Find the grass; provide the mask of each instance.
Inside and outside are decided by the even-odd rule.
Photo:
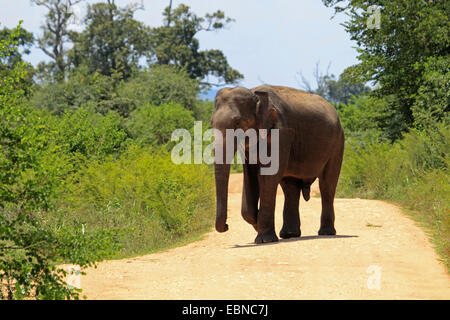
[[[430,239],[433,246],[435,250],[440,257],[441,262],[447,267],[447,271],[450,275],[450,235],[449,226],[450,224],[448,220],[450,215],[448,211],[446,218],[439,218],[434,221],[430,221],[429,213],[408,209],[408,205],[403,202],[393,202],[396,204],[402,206],[402,211],[406,215],[412,219],[424,230],[426,234]]]
[[[379,228],[383,226],[381,225],[377,225],[370,223],[366,223],[366,227]]]
[[[94,233],[100,230],[108,230],[113,233],[115,241],[121,249],[112,258],[124,258],[156,252],[192,241],[211,229],[213,225],[215,207],[213,170],[205,165],[177,165],[172,162],[169,154],[149,151],[133,147],[117,161],[101,163],[93,163],[76,174],[69,185],[67,194],[49,218],[52,224],[57,225],[62,223],[76,229],[84,228],[87,233]]]

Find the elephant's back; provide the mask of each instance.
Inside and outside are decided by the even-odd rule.
[[[286,121],[291,123],[302,122],[306,122],[310,124],[316,123],[319,126],[335,127],[338,130],[342,128],[340,124],[338,113],[331,103],[319,95],[310,93],[305,91],[289,87],[281,86],[262,85],[251,90],[254,91],[267,91],[272,93],[271,97],[274,103],[279,105],[283,104],[283,109],[290,114],[286,116]]]

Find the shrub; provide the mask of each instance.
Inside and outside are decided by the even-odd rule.
[[[415,97],[414,105],[411,108],[414,121],[414,126],[420,128],[429,128],[434,126],[438,122],[444,122],[450,125],[450,55],[442,57],[429,57],[424,64],[424,71],[419,88]],[[421,64],[417,62],[415,67],[419,69]]]
[[[214,219],[214,186],[212,169],[205,165],[176,165],[171,162],[169,153],[162,151],[158,153],[135,146],[131,146],[116,162],[94,163],[77,173],[73,180],[74,184],[70,187],[71,193],[61,205],[63,212],[68,211],[72,214],[64,218],[75,226],[83,224],[92,230],[116,230],[116,236],[123,250],[120,256],[135,255],[141,253],[145,253],[172,245],[179,240],[210,228]]]
[[[116,113],[111,111],[104,116],[81,107],[81,108],[73,112],[66,112],[62,117],[57,127],[57,134],[56,141],[58,145],[62,147],[65,152],[77,156],[83,156],[92,160],[104,161],[108,156],[117,156],[122,150],[128,137],[128,135],[122,123],[123,119]]]
[[[67,80],[62,82],[46,83],[36,87],[35,93],[31,99],[31,104],[37,109],[43,109],[48,110],[56,115],[62,115],[66,112],[72,112],[82,107],[102,114],[106,114],[110,111],[115,111],[126,118],[134,108],[134,103],[125,97],[120,97],[115,90],[121,81],[118,74],[114,73],[111,77],[95,73],[89,73],[86,67],[81,66],[72,71]]]
[[[118,89],[118,95],[124,99],[133,101],[135,108],[144,105],[153,105],[157,106],[170,103],[180,104],[188,110],[193,110],[196,102],[198,91],[198,82],[190,78],[188,74],[183,70],[167,65],[155,65],[146,70],[136,72],[128,81],[123,83]]]
[[[203,126],[210,127],[211,118],[214,107],[214,102],[208,101],[197,100],[193,110],[193,114],[196,120],[203,121]]]
[[[65,279],[67,272],[57,265],[64,263],[76,264],[83,268],[94,265],[94,261],[101,260],[117,250],[109,232],[104,230],[94,233],[82,233],[81,230],[76,231],[59,226],[58,227],[45,225],[40,217],[22,213],[7,214],[4,210],[0,216],[0,299],[23,299],[27,298],[42,299],[79,299],[80,289],[68,287]]]
[[[403,197],[403,204],[413,211],[411,213],[415,218],[427,228],[433,239],[437,250],[441,255],[448,268],[450,269],[450,200],[450,183],[449,185],[450,176],[447,165],[447,169],[434,169],[424,173],[412,182],[409,188],[404,190],[405,194]]]
[[[83,267],[90,265],[104,257],[105,250],[112,242],[98,233],[81,236],[72,229],[62,228],[55,229],[45,224],[38,214],[51,208],[56,194],[58,180],[68,167],[61,149],[54,144],[55,129],[51,126],[55,120],[44,112],[38,112],[25,104],[26,93],[28,89],[24,88],[25,80],[28,70],[23,62],[19,62],[12,68],[1,68],[0,87],[0,298],[13,299],[35,298],[50,299],[63,299],[78,298],[78,292],[68,287],[63,279],[64,271],[56,267],[57,262],[77,263]],[[12,40],[20,31],[20,26],[11,32],[11,40],[0,40],[0,57],[7,57],[12,52],[17,51],[17,43]]]
[[[128,128],[134,139],[136,139],[140,144],[153,146],[165,144],[170,141],[172,132],[177,129],[191,129],[194,124],[194,119],[191,111],[187,110],[178,104],[164,104],[159,106],[154,106],[148,105],[140,108],[133,112],[127,123]]]

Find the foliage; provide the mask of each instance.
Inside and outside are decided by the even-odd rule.
[[[52,230],[47,226],[43,225],[39,218],[23,213],[6,215],[4,211],[0,216],[0,299],[23,299],[27,298],[44,299],[79,299],[80,289],[68,287],[66,280],[67,272],[56,263],[68,262],[78,265],[82,268],[92,266],[94,261],[103,259],[117,250],[114,246],[111,246],[112,240],[110,233],[106,231],[84,234],[61,227],[57,230]]]
[[[212,112],[214,108],[214,102],[212,101],[207,101],[197,100],[193,110],[193,114],[195,119],[203,122],[203,127],[206,128],[204,127],[210,128],[211,126],[210,121],[211,123],[211,118]]]
[[[353,96],[347,104],[342,104],[336,105],[337,110],[347,138],[358,138],[355,140],[364,145],[367,141],[374,142],[389,140],[393,139],[394,126],[397,124],[393,115],[389,98],[379,98],[369,95],[362,95],[357,97]]]
[[[424,72],[412,109],[415,127],[422,128],[430,128],[435,126],[436,122],[442,122],[450,124],[450,54],[445,57],[432,57],[427,60],[424,65]]]
[[[217,31],[223,28],[233,20],[224,16],[226,15],[219,10],[211,14],[206,14],[205,17],[200,17],[193,13],[188,6],[181,4],[173,10],[170,4],[163,12],[165,25],[152,29],[151,34],[151,41],[152,57],[158,64],[169,65],[185,68],[191,78],[203,81],[210,76],[217,78],[217,80],[223,83],[234,83],[238,80],[244,78],[241,74],[230,66],[224,54],[219,50],[205,50],[201,51],[199,41],[195,36],[202,31]],[[211,83],[207,81],[203,85],[210,85]]]
[[[152,145],[150,146],[162,145],[170,141],[172,132],[177,129],[191,129],[194,123],[194,119],[191,111],[184,109],[183,106],[176,104],[164,104],[160,106],[153,106],[149,105],[141,107],[132,113],[127,125],[132,136],[137,142],[143,145]]]
[[[23,60],[23,54],[28,55],[30,52],[30,48],[33,44],[34,40],[33,34],[27,31],[21,27],[19,30],[13,30],[6,28],[0,29],[0,40],[4,40],[7,41],[11,39],[11,35],[14,31],[14,35],[13,37],[14,43],[11,43],[12,49],[8,55],[4,56],[0,59],[0,64],[7,67],[11,69],[18,63]],[[22,52],[19,51],[19,48],[22,48]],[[15,48],[17,45],[17,51]]]
[[[118,89],[118,96],[125,100],[132,101],[134,105],[133,110],[137,107],[149,104],[157,106],[168,103],[177,103],[182,105],[189,110],[193,110],[195,105],[198,92],[198,81],[191,79],[185,71],[171,66],[163,65],[155,65],[146,70],[136,71],[128,81],[123,83]]]
[[[360,97],[354,97],[346,104],[341,104],[337,105],[337,109],[343,126],[346,132],[354,133],[366,130],[370,128],[374,128],[376,125],[373,120],[376,115],[376,108],[374,105],[375,99],[368,96],[362,96]]]
[[[3,28],[0,32],[0,41],[3,41],[4,48],[5,52],[0,57],[0,77],[5,72],[7,73],[17,65],[21,68],[25,69],[22,77],[19,82],[14,85],[19,86],[24,90],[24,95],[30,95],[31,91],[30,89],[33,82],[32,78],[34,73],[34,68],[29,64],[23,62],[23,55],[26,55],[30,53],[30,48],[33,44],[34,41],[33,34],[20,27],[13,29]]]
[[[37,154],[42,146],[45,142],[45,136],[41,133],[45,129],[39,121],[37,115],[23,104],[26,93],[30,90],[23,81],[26,77],[28,69],[23,61],[19,61],[11,68],[1,68],[0,87],[0,208],[3,208],[5,202],[22,203],[29,191],[31,186],[30,183],[18,187],[21,177],[26,170],[31,170],[36,167],[36,160]],[[20,34],[20,25],[10,33],[10,39],[0,41],[0,58],[6,57],[17,49],[17,40],[15,40]],[[41,197],[35,197],[29,201],[31,202]]]
[[[369,92],[370,89],[361,83],[350,83],[346,81],[340,76],[337,80],[333,74],[329,78],[325,79],[326,83],[323,94],[322,94],[326,99],[332,103],[347,103],[353,96],[357,96],[362,95]]]
[[[78,172],[74,178],[74,186],[69,188],[72,192],[62,204],[71,215],[65,218],[66,223],[83,224],[93,230],[113,229],[117,231],[115,236],[122,248],[120,257],[139,254],[170,246],[187,236],[209,229],[213,224],[214,216],[210,213],[214,212],[214,183],[211,168],[205,165],[175,165],[170,159],[170,154],[161,150],[155,152],[151,149],[131,146],[118,161],[101,163],[94,162],[85,169]]]
[[[431,69],[429,58],[434,57],[441,62],[448,60],[449,44],[450,40],[448,31],[450,27],[448,1],[439,0],[435,1],[414,0],[410,1],[396,0],[383,0],[379,1],[365,0],[350,0],[345,7],[339,6],[344,0],[322,0],[326,6],[334,6],[337,12],[346,12],[350,18],[344,25],[346,30],[357,43],[360,63],[350,67],[345,71],[344,77],[350,81],[374,81],[378,86],[372,93],[381,98],[390,97],[390,108],[392,113],[390,127],[393,131],[389,134],[395,139],[401,137],[401,132],[406,131],[414,122],[412,109],[417,95],[423,95],[429,89],[421,88],[423,82],[431,82],[430,75]],[[379,5],[381,9],[381,19],[380,28],[367,28],[367,21],[371,14],[367,9],[372,5]],[[425,98],[421,97],[416,104],[421,105]],[[446,70],[439,69],[448,75],[448,62]],[[433,99],[432,95],[424,100]]]
[[[192,79],[183,71],[170,66],[153,66],[147,70],[135,71],[128,81],[121,81],[119,74],[115,73],[110,77],[97,73],[90,74],[86,67],[80,67],[70,73],[66,82],[50,83],[37,86],[31,101],[35,108],[49,110],[56,115],[61,115],[67,111],[74,111],[82,107],[105,115],[110,111],[114,111],[126,118],[138,107],[149,104],[157,106],[166,103],[179,103],[189,110],[194,110],[198,104],[196,100],[198,92],[198,82]]]
[[[27,75],[27,69],[24,61],[19,61],[11,68],[2,68],[0,82],[0,297],[8,299],[40,298],[45,299],[63,299],[78,298],[80,294],[74,289],[68,287],[63,278],[65,272],[55,266],[57,262],[79,263],[82,267],[92,264],[112,250],[114,243],[107,233],[100,231],[87,235],[80,235],[71,229],[61,228],[54,230],[58,225],[47,226],[37,215],[52,208],[58,190],[57,185],[69,166],[64,155],[54,143],[55,130],[51,126],[54,122],[51,116],[28,107],[25,103],[27,89],[23,85],[23,80]],[[10,33],[10,39],[0,40],[0,57],[6,57],[18,47],[16,39],[20,32],[20,25]]]
[[[112,255],[120,257],[166,248],[209,229],[213,221],[212,213],[214,205],[212,172],[208,166],[175,166],[162,145],[167,142],[173,129],[191,128],[194,120],[193,115],[209,118],[210,105],[197,102],[198,81],[190,78],[184,70],[168,66],[155,66],[147,70],[137,71],[125,82],[120,71],[105,75],[92,71],[84,64],[73,70],[65,70],[66,79],[54,79],[33,86],[24,80],[29,76],[30,68],[20,59],[10,66],[0,65],[0,299],[79,299],[81,290],[68,287],[62,264],[77,264],[84,268]],[[8,32],[8,38],[0,41],[0,61],[10,61],[8,57],[17,53],[21,31],[20,26]],[[153,145],[154,149],[142,149],[136,145]]]
[[[74,45],[69,55],[70,60],[73,66],[77,67],[84,64],[88,67],[90,73],[98,72],[103,75],[110,76],[114,73],[120,73],[123,79],[127,79],[131,74],[133,69],[139,67],[139,60],[149,51],[149,27],[138,21],[133,18],[135,10],[131,7],[119,8],[113,3],[110,2],[106,3],[96,3],[88,6],[87,14],[84,21],[86,28],[80,33],[72,32],[71,37]]]
[[[121,116],[128,116],[134,107],[134,103],[128,98],[119,96],[116,91],[119,84],[118,76],[116,73],[111,77],[105,76],[98,73],[89,73],[86,67],[80,67],[69,74],[68,80],[64,82],[48,83],[37,86],[31,101],[35,108],[48,110],[57,115],[61,115],[65,112],[75,111],[77,108],[83,107],[92,111],[107,114],[110,110],[118,112]]]
[[[122,124],[122,119],[117,113],[111,112],[104,116],[98,113],[91,112],[84,108],[81,108],[72,113],[67,113],[62,117],[58,127],[58,134],[55,142],[61,147],[66,154],[72,154],[77,157],[85,157],[86,159],[102,161],[111,156],[118,156],[124,147],[128,136]]]

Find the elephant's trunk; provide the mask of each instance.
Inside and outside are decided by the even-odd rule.
[[[225,136],[223,132],[215,132],[215,173],[216,195],[216,223],[215,227],[218,232],[226,232],[228,229],[228,225],[226,224],[227,216],[228,184],[229,182],[230,170],[230,162],[227,158],[227,147]],[[234,154],[233,150],[231,150]]]
[[[225,164],[215,164],[215,173],[216,195],[216,222],[215,227],[218,232],[226,232],[228,229],[228,225],[226,224],[227,216],[227,208],[228,190],[228,186],[230,171],[230,164],[223,163]]]

